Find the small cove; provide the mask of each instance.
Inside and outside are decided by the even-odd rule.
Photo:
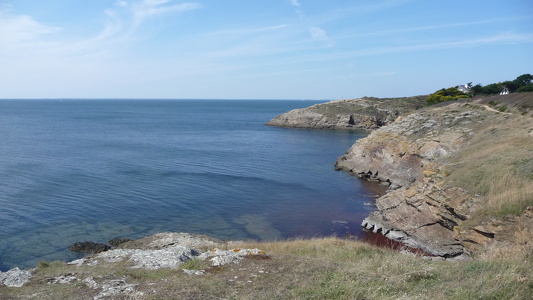
[[[263,124],[280,113],[318,103],[311,101],[220,100],[0,100],[0,177],[0,267],[2,271],[15,267],[31,267],[41,260],[70,260],[80,256],[65,249],[77,241],[105,242],[115,237],[139,238],[156,232],[169,231],[201,233],[228,240],[242,239],[265,240],[333,235],[349,235],[362,236],[361,221],[374,209],[373,202],[379,191],[370,184],[355,179],[347,173],[333,170],[333,164],[356,140],[367,135],[362,132],[271,128]]]

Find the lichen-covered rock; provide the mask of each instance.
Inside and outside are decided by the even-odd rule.
[[[31,271],[25,270],[21,270],[17,267],[6,272],[0,272],[0,285],[4,285],[10,287],[21,287],[28,282],[33,277],[33,273]]]
[[[99,294],[92,298],[95,300],[102,299],[112,297],[116,297],[130,299],[137,299],[142,297],[144,295],[140,292],[137,292],[135,288],[136,288],[137,284],[128,283],[129,277],[125,276],[118,278],[108,278],[109,276],[104,277],[88,277],[82,281],[89,287],[96,290],[99,290]]]
[[[419,108],[423,106],[425,97],[419,95],[418,97],[398,98],[385,99],[366,97],[358,99],[342,100],[338,100],[311,106],[307,108],[293,110],[278,116],[266,123],[266,125],[282,127],[299,128],[328,129],[372,130],[393,122],[398,116],[405,113]]]
[[[242,249],[238,248],[229,250],[223,250],[216,248],[211,251],[204,252],[200,256],[201,259],[207,259],[211,260],[213,266],[220,266],[235,263],[239,263],[244,257],[251,256],[259,256],[266,257],[266,254],[262,251],[258,249]]]
[[[220,266],[232,263],[239,263],[245,256],[261,256],[266,257],[265,253],[258,249],[243,249],[237,248],[229,250],[222,250],[217,247],[228,244],[205,235],[201,235],[185,233],[164,232],[155,234],[141,239],[126,242],[120,244],[118,249],[114,249],[70,262],[69,264],[79,266],[86,265],[93,266],[102,263],[116,263],[128,260],[131,264],[130,268],[140,268],[153,270],[162,268],[171,269],[175,269],[191,259],[210,260],[213,266]],[[198,248],[209,248],[214,250],[202,251]]]
[[[177,245],[196,248],[203,247],[213,248],[222,243],[222,241],[213,238],[206,235],[185,233],[167,232],[153,234],[141,239],[124,242],[117,246],[120,248],[127,249],[162,249],[170,246]]]
[[[130,249],[116,249],[101,253],[94,259],[102,259],[107,262],[119,262],[128,259],[133,264],[132,268],[142,268],[151,270],[165,268],[176,268],[185,262],[200,254],[198,250],[189,247],[177,245],[163,249],[152,250]]]

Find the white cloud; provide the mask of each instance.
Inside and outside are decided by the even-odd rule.
[[[15,15],[10,13],[9,8],[5,7],[0,9],[0,45],[4,46],[1,48],[10,47],[17,47],[37,41],[43,38],[44,36],[59,32],[62,28],[55,26],[50,26],[39,22],[33,19],[32,17],[24,15]]]
[[[116,6],[120,7],[124,7],[128,6],[128,2],[126,1],[121,0],[117,0],[115,3]]]
[[[299,7],[301,7],[301,3],[297,0],[291,0],[291,4],[294,6]]]
[[[327,39],[327,35],[326,31],[319,27],[315,27],[317,26],[310,28],[311,35],[313,39]]]
[[[139,3],[133,5],[133,13],[135,24],[137,25],[141,23],[148,18],[154,16],[175,13],[183,12],[198,9],[202,7],[200,4],[187,2],[173,5],[163,5],[172,1],[170,0],[144,0],[143,2]]]
[[[72,60],[99,60],[112,57],[121,51],[131,48],[132,43],[140,41],[135,31],[148,19],[170,14],[177,14],[200,8],[199,4],[188,2],[172,4],[173,0],[146,0],[134,1],[117,0],[108,8],[101,13],[108,18],[102,25],[102,29],[88,36],[81,36],[74,31],[76,27],[64,27],[52,26],[39,21],[30,16],[14,13],[9,5],[0,5],[0,65],[6,62],[25,61],[31,60],[39,64],[54,60],[58,63],[63,62],[70,65]]]

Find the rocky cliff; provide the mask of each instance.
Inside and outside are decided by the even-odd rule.
[[[423,107],[425,96],[415,96],[417,97],[397,98],[376,98],[366,97],[358,99],[342,100],[338,100],[311,106],[307,108],[293,110],[278,116],[267,123],[266,125],[282,127],[299,128],[328,129],[341,129],[372,130],[388,124],[394,121],[398,116],[419,108]]]
[[[533,119],[525,114],[515,114],[499,111],[484,104],[483,99],[472,102],[453,103],[423,109],[399,118],[393,123],[374,131],[366,138],[360,140],[336,162],[336,168],[350,172],[360,177],[390,185],[390,192],[377,200],[377,209],[361,224],[367,229],[382,233],[389,238],[443,257],[455,257],[474,253],[490,245],[531,246],[533,227],[533,211],[529,206],[533,205]],[[533,98],[530,94],[529,103],[533,103]]]

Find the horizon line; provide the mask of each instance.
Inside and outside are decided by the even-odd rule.
[[[27,98],[0,98],[0,101],[7,100],[171,100],[183,100],[206,101],[204,100],[231,101],[325,101],[338,100],[336,99],[294,99],[286,98],[288,99],[278,98],[274,99],[262,98],[129,98],[125,97],[115,98],[102,98],[80,97],[51,97],[35,98],[29,97]]]

